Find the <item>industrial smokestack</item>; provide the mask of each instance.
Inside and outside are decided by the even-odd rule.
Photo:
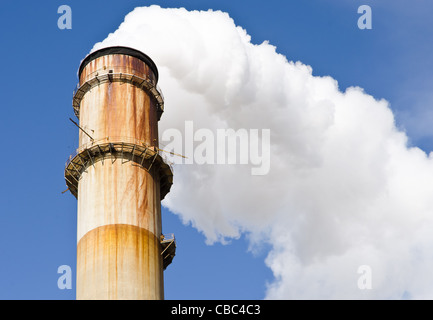
[[[144,53],[128,47],[109,47],[91,53],[82,62],[79,68],[79,85],[73,96],[74,113],[79,119],[79,147],[66,164],[65,175],[66,183],[70,191],[78,199],[77,254],[77,299],[163,299],[163,271],[175,255],[174,237],[163,237],[161,225],[161,201],[170,190],[173,177],[170,165],[165,162],[158,147],[158,122],[164,110],[164,101],[158,86],[158,71],[154,62]]]

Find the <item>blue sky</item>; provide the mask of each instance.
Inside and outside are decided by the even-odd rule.
[[[0,188],[1,213],[0,218],[0,299],[75,299],[75,280],[72,290],[58,290],[57,285],[57,268],[61,265],[70,265],[75,276],[76,252],[76,199],[69,193],[61,194],[66,188],[63,175],[65,161],[77,146],[78,132],[68,119],[73,116],[72,93],[77,81],[77,70],[80,62],[95,44],[117,29],[126,14],[136,7],[157,4],[163,7],[182,7],[200,10],[212,9],[225,11],[251,35],[253,43],[259,44],[266,40],[290,60],[299,61],[312,66],[314,75],[329,75],[338,80],[341,91],[350,86],[359,86],[376,98],[388,99],[395,114],[398,127],[406,131],[412,143],[427,152],[433,151],[433,130],[429,124],[433,114],[430,110],[433,105],[432,87],[433,83],[432,4],[427,1],[416,1],[416,5],[410,6],[402,1],[371,1],[367,0],[341,1],[322,0],[262,1],[251,0],[143,1],[62,1],[4,1],[0,13],[0,40],[2,44],[1,56],[3,76],[0,81],[0,92],[3,110],[0,129],[2,137],[2,182]],[[190,225],[184,225],[177,216],[163,208],[163,230],[167,233],[175,233],[177,240],[177,254],[172,264],[165,272],[165,299],[261,299],[265,297],[266,286],[274,277],[264,262],[267,252],[266,246],[254,253],[248,251],[248,242],[245,235],[227,244],[206,245],[204,236]],[[373,11],[373,30],[361,30],[357,28],[358,6],[369,4]],[[64,3],[72,8],[72,30],[60,30],[57,26],[57,8]]]

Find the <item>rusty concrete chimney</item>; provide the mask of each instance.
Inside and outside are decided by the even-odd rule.
[[[65,167],[65,179],[70,192],[78,199],[77,238],[77,278],[76,283],[77,299],[163,299],[163,271],[176,254],[174,236],[163,237],[161,227],[161,201],[170,190],[173,178],[172,170],[158,147],[158,122],[164,110],[163,96],[157,85],[159,73],[154,62],[144,53],[128,47],[109,47],[91,53],[82,62],[79,68],[79,84],[73,95],[73,106],[75,114],[79,120],[79,146],[75,154],[71,155]]]

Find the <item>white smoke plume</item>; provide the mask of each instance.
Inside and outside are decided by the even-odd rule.
[[[311,67],[298,62],[290,62],[267,42],[258,45],[252,44],[250,36],[225,13],[218,11],[188,11],[184,9],[168,9],[153,6],[138,8],[129,13],[116,31],[94,46],[93,50],[115,45],[129,46],[145,52],[156,62],[160,73],[160,86],[164,92],[166,110],[160,122],[160,134],[172,127],[184,132],[185,121],[193,121],[194,129],[207,128],[213,131],[222,128],[270,129],[270,170],[267,175],[251,176],[251,165],[175,164],[175,183],[163,204],[206,235],[209,243],[238,237],[244,233],[250,238],[252,246],[265,242],[272,244],[266,262],[276,278],[268,286],[266,297],[272,299],[374,299],[433,298],[433,158],[420,149],[407,147],[407,136],[396,128],[393,114],[386,100],[377,100],[356,86],[341,92],[335,79],[313,76]],[[372,290],[359,290],[357,268],[366,264],[372,269]]]

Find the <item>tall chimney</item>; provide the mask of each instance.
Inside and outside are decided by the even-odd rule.
[[[161,201],[170,190],[173,179],[171,167],[164,159],[163,154],[158,147],[158,122],[164,110],[164,101],[158,86],[158,71],[154,62],[144,53],[128,47],[109,47],[91,53],[82,62],[79,68],[79,84],[73,95],[73,106],[75,114],[79,120],[79,146],[75,154],[71,155],[65,167],[65,178],[68,189],[78,200],[77,237],[77,276],[76,285],[77,299],[164,299],[163,271],[176,254],[174,236],[164,238],[161,228]]]

